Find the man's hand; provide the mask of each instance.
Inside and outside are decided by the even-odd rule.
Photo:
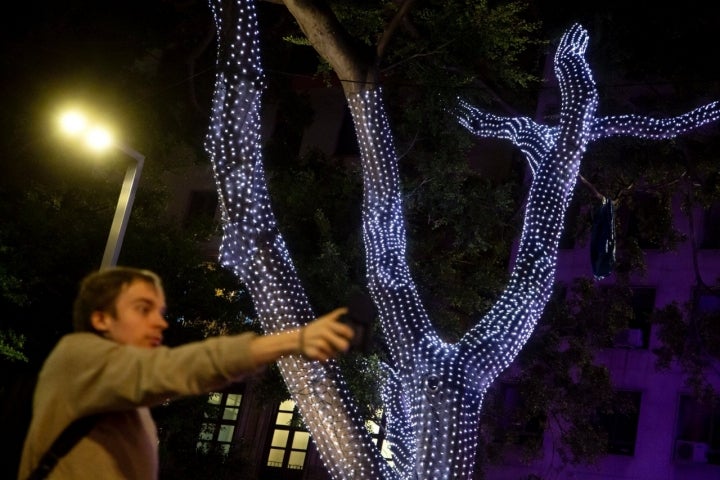
[[[339,353],[347,351],[350,347],[352,339],[354,335],[354,331],[350,326],[345,324],[340,321],[341,316],[347,313],[348,309],[343,307],[334,310],[320,317],[300,328],[299,333],[298,352],[309,360],[317,360],[324,361],[336,356]]]

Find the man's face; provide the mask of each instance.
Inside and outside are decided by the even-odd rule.
[[[106,338],[113,340],[121,344],[125,344],[148,348],[153,348],[162,344],[163,332],[169,325],[164,317],[166,307],[164,294],[151,283],[143,280],[136,280],[122,288],[115,302],[116,315],[106,312],[94,312],[92,319],[94,327]]]

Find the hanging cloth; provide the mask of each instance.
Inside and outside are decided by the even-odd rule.
[[[603,195],[601,203],[593,212],[593,220],[591,232],[590,250],[591,262],[593,274],[596,280],[600,280],[608,276],[613,270],[615,263],[615,257],[616,245],[615,236],[615,224],[614,219],[615,215],[613,202]]]

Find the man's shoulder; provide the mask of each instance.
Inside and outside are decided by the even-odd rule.
[[[43,370],[47,369],[48,365],[64,363],[73,358],[84,359],[88,359],[112,349],[117,344],[109,340],[103,338],[96,334],[88,332],[78,332],[67,334],[61,337],[46,359]]]
[[[65,348],[68,346],[73,346],[79,343],[102,344],[111,344],[112,342],[92,332],[74,332],[63,335],[58,342],[55,348]]]

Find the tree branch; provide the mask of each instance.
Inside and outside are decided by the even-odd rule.
[[[357,93],[367,89],[369,85],[373,87],[377,79],[376,69],[372,68],[371,63],[365,59],[363,53],[354,43],[351,37],[325,2],[318,0],[284,0],[284,4],[294,18],[313,47],[332,67],[342,84],[346,94]]]
[[[583,183],[589,188],[598,199],[602,201],[605,197],[596,189],[592,183],[588,181],[585,177],[579,174],[578,176]]]
[[[384,57],[385,51],[391,39],[398,28],[409,12],[416,0],[404,0],[400,7],[393,18],[383,32],[378,42],[376,50],[376,58],[375,65],[378,67],[382,58]]]
[[[395,63],[395,64],[390,65],[383,69],[383,71],[389,71],[403,64],[411,61],[417,58],[435,55],[439,52],[446,46],[451,42],[446,42],[436,49],[432,51],[421,53],[414,54],[409,56],[403,60]]]
[[[599,118],[593,123],[591,134],[594,140],[615,136],[643,137],[657,139],[670,139],[698,128],[708,123],[715,122],[720,116],[720,102],[715,101],[692,110],[684,114],[666,118],[656,118],[633,115],[612,116]]]

